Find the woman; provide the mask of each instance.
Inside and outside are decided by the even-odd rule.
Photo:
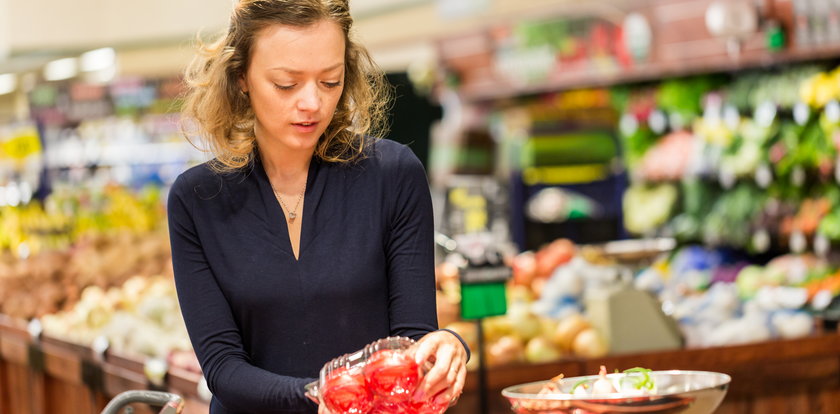
[[[390,141],[372,139],[371,135],[381,131],[389,97],[384,78],[363,47],[349,37],[352,21],[346,0],[242,0],[234,7],[228,32],[215,43],[204,48],[185,74],[188,88],[183,115],[216,158],[183,173],[171,187],[168,206],[170,233],[177,290],[184,319],[212,394],[211,413],[315,412],[317,407],[304,396],[304,385],[314,380],[324,362],[385,336],[409,336],[419,341],[417,360],[434,363],[414,397],[419,400],[432,397],[446,402],[457,397],[463,388],[468,351],[459,336],[436,327],[433,263],[433,219],[428,185],[423,167],[409,149]]]

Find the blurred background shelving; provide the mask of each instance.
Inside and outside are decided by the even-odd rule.
[[[460,318],[462,253],[499,252],[514,276],[505,285],[507,314],[481,320],[487,345],[484,355],[474,351],[465,395],[449,412],[475,412],[480,407],[476,366],[482,356],[487,364],[491,413],[511,411],[498,392],[505,386],[552,377],[593,374],[598,366],[721,370],[733,376],[733,389],[718,412],[833,412],[840,403],[840,258],[840,2],[832,0],[351,0],[358,32],[397,89],[390,138],[407,144],[427,166],[440,241],[436,270],[439,323],[460,332],[475,350],[478,323]],[[188,397],[187,412],[207,412],[207,394],[175,300],[164,210],[167,189],[178,173],[209,156],[185,140],[179,115],[180,72],[190,59],[196,31],[205,39],[224,28],[230,1],[66,2],[0,2],[0,413],[97,412],[112,395],[129,388],[169,389]],[[615,315],[619,300],[633,300],[635,308]]]

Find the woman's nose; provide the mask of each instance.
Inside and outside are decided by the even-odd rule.
[[[316,84],[306,84],[301,90],[301,92],[298,98],[297,106],[299,110],[306,111],[315,111],[319,109],[320,105],[320,95]]]

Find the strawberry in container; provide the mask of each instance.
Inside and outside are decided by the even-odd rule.
[[[333,414],[440,414],[448,408],[449,404],[435,404],[433,395],[421,401],[417,401],[412,398],[424,375],[426,367],[421,367],[415,360],[415,340],[403,337],[389,337],[376,341],[353,353],[344,355],[329,362],[322,368],[319,381],[307,385],[307,395],[322,404]]]
[[[339,367],[331,371],[325,376],[321,393],[323,402],[332,413],[361,414],[369,412],[373,405],[373,398],[370,392],[365,385],[365,378],[360,369],[356,368]]]
[[[415,342],[407,338],[387,338],[368,345],[365,349],[367,356],[363,370],[366,384],[368,388],[379,400],[389,403],[397,403],[408,402],[419,384],[421,377],[420,366],[415,362],[412,346]]]

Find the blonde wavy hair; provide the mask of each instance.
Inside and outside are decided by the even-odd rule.
[[[254,130],[255,116],[247,96],[241,91],[238,81],[246,75],[255,38],[264,28],[274,25],[305,27],[326,19],[333,21],[342,28],[345,38],[345,71],[344,88],[332,120],[316,146],[315,155],[328,162],[348,162],[358,159],[372,140],[387,133],[387,112],[390,108],[392,91],[383,73],[364,47],[351,38],[352,19],[347,0],[239,0],[234,7],[227,32],[209,44],[199,41],[199,51],[184,73],[186,88],[182,110],[183,121],[182,130],[193,145],[193,137],[197,137],[206,145],[200,148],[211,152],[216,159],[210,165],[219,172],[236,170],[249,164],[254,156],[256,145]]]

